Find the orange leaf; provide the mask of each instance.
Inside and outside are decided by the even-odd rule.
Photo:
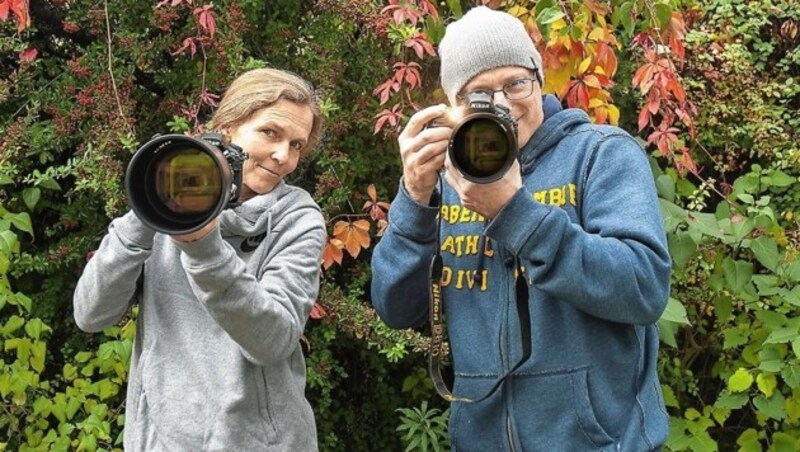
[[[345,248],[352,257],[356,258],[362,249],[369,247],[371,241],[369,233],[370,223],[366,220],[358,220],[353,222],[343,221],[337,222],[334,226],[333,236],[343,242]]]
[[[341,264],[343,256],[342,248],[345,246],[340,240],[333,238],[329,238],[329,239],[325,246],[323,251],[322,262],[323,268],[327,270],[330,267],[335,263]]]

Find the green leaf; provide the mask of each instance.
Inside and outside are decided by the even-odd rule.
[[[778,328],[772,331],[764,343],[785,343],[790,342],[798,338],[798,328],[795,326],[787,326]]]
[[[462,17],[463,13],[461,8],[461,4],[460,0],[447,0],[446,3],[449,8],[452,12],[455,19],[459,19]]]
[[[761,395],[758,396],[753,399],[753,403],[755,406],[761,413],[766,415],[773,419],[780,420],[784,418],[786,414],[784,408],[785,398],[780,392],[776,392],[772,397],[767,398]]]
[[[729,391],[736,393],[747,391],[751,386],[754,380],[751,374],[747,370],[743,368],[739,368],[728,380],[728,387]]]
[[[671,387],[662,384],[661,386],[665,404],[665,406],[669,407],[680,408],[676,397]]]
[[[37,187],[28,187],[24,189],[22,195],[23,199],[28,209],[33,210],[37,204],[40,198],[41,194],[41,190]]]
[[[722,331],[724,339],[723,344],[723,349],[728,349],[740,346],[748,343],[749,335],[744,331],[737,327],[729,328]]]
[[[674,202],[675,198],[675,184],[672,178],[668,175],[660,175],[656,180],[656,186],[658,194],[660,197],[670,202]]]
[[[750,248],[757,260],[769,270],[774,271],[782,258],[779,254],[777,245],[774,239],[766,236],[760,236],[750,242]]]
[[[720,227],[718,221],[714,215],[709,213],[702,213],[692,212],[688,214],[687,221],[691,230],[695,230],[701,232],[702,234],[722,239],[725,238],[724,232]]]
[[[720,323],[726,323],[732,316],[732,300],[730,296],[726,295],[720,295],[715,299],[714,304],[714,312],[717,318]]]
[[[785,366],[785,346],[781,344],[765,344],[763,348],[758,352],[758,356],[761,361],[758,367],[761,370],[772,373],[779,373]]]
[[[717,408],[733,410],[738,409],[744,406],[748,401],[749,397],[746,393],[732,394],[725,392],[720,394],[717,400],[714,405]]]
[[[758,438],[758,433],[754,428],[749,428],[742,433],[737,440],[736,444],[740,446],[739,452],[762,452],[763,450]]]
[[[14,332],[20,328],[25,324],[25,320],[17,315],[12,315],[6,322],[0,330],[0,334],[7,336],[9,336]]]
[[[800,388],[800,365],[794,364],[785,367],[781,372],[781,376],[784,382],[790,387],[794,389]]]
[[[48,176],[46,176],[38,181],[38,186],[43,188],[56,191],[60,191],[61,189],[60,185],[58,184],[56,180]]]
[[[28,335],[29,336],[34,339],[39,339],[43,330],[46,325],[38,318],[35,318],[28,321],[25,326],[25,330]]]
[[[547,8],[543,9],[539,14],[536,19],[537,23],[541,25],[547,25],[551,24],[566,16],[559,5]]]
[[[661,319],[666,321],[688,325],[690,324],[685,307],[677,300],[671,297],[669,297],[667,305],[661,317]]]
[[[656,17],[659,24],[660,28],[664,29],[669,25],[671,18],[672,10],[671,6],[667,3],[656,3],[655,6]]]
[[[697,252],[697,246],[691,236],[686,233],[679,233],[675,234],[668,234],[668,240],[669,252],[672,259],[674,268],[680,269],[684,267],[690,258],[694,256]]]
[[[744,288],[746,284],[750,282],[753,272],[752,263],[743,261],[735,261],[727,256],[722,265],[723,271],[728,287],[735,292],[741,292]]]
[[[24,212],[16,214],[9,214],[8,217],[12,224],[18,229],[22,231],[27,232],[32,235],[33,235],[32,223],[30,217],[27,212]]]
[[[783,432],[775,432],[772,437],[772,452],[795,452],[800,450],[800,441],[791,435]]]
[[[796,259],[782,272],[783,276],[791,282],[800,282],[800,258]]]
[[[797,177],[793,177],[781,171],[771,171],[771,174],[763,179],[764,183],[776,187],[787,187],[792,185],[799,181]]]

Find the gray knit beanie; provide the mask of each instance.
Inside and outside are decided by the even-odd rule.
[[[450,102],[454,105],[456,95],[472,78],[485,71],[504,66],[519,66],[538,71],[543,82],[544,76],[540,55],[521,21],[507,13],[481,6],[470,9],[463,17],[447,26],[444,37],[439,45],[439,50],[441,65],[440,71],[441,85]]]

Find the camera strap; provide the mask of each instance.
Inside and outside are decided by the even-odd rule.
[[[442,295],[441,280],[443,273],[443,261],[440,253],[441,247],[441,212],[440,210],[436,234],[437,238],[436,251],[432,257],[429,270],[429,276],[430,324],[432,335],[429,353],[429,372],[437,392],[441,397],[449,402],[475,403],[486,399],[493,395],[506,379],[529,359],[532,353],[530,315],[528,302],[529,294],[528,284],[521,269],[518,257],[514,257],[516,309],[520,325],[520,335],[522,355],[517,363],[497,379],[487,393],[477,398],[473,399],[455,396],[448,388],[441,373],[441,361],[446,352],[444,336],[444,313]]]

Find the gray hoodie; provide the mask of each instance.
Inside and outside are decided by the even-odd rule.
[[[124,446],[129,451],[268,450],[304,451],[317,450],[316,429],[312,410],[305,396],[305,363],[299,340],[319,289],[319,269],[321,252],[326,236],[324,220],[317,205],[305,191],[281,182],[272,192],[252,198],[239,207],[222,211],[220,228],[195,242],[181,243],[145,227],[132,212],[112,221],[107,235],[80,277],[74,296],[74,314],[77,325],[86,332],[98,332],[117,323],[135,302],[139,304],[136,335],[128,384]]]

